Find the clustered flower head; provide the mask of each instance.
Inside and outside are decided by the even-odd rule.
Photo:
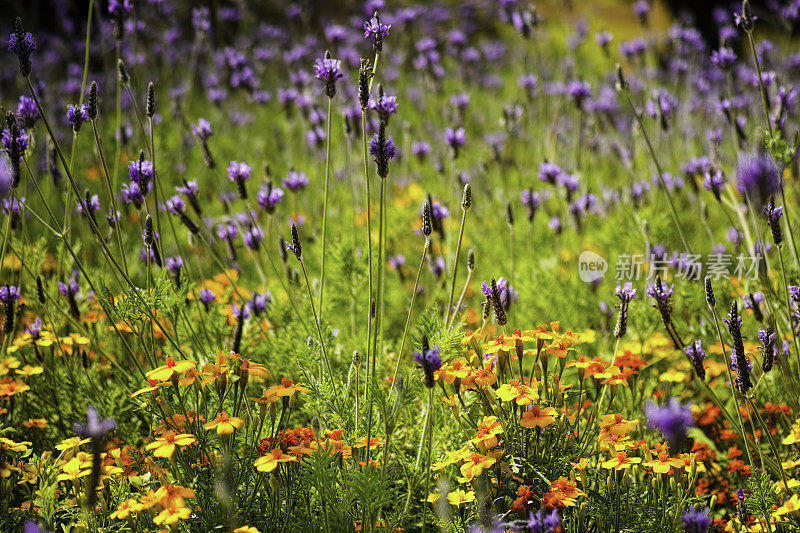
[[[705,353],[702,347],[702,344],[700,340],[689,343],[684,349],[685,352],[692,364],[699,379],[704,381],[705,377],[705,370],[703,363],[705,357]]]
[[[71,105],[67,105],[67,111],[66,118],[67,122],[72,128],[75,133],[79,132],[82,124],[90,120],[88,106],[85,104],[79,106],[69,104]]]
[[[245,163],[232,160],[227,169],[227,173],[230,180],[236,184],[239,195],[241,199],[247,199],[247,191],[245,183],[251,176],[251,167]]]
[[[426,387],[431,388],[435,385],[434,373],[442,367],[442,361],[440,355],[440,348],[437,346],[430,348],[427,335],[423,334],[421,344],[421,351],[415,351],[414,357],[414,361],[424,371],[424,378],[423,382]]]
[[[636,289],[633,289],[631,282],[627,282],[622,286],[618,281],[615,293],[620,301],[620,308],[615,329],[614,334],[617,339],[621,339],[625,334],[627,330],[628,312],[629,304],[636,296]]]
[[[6,43],[9,52],[13,53],[18,56],[20,73],[26,78],[30,75],[32,68],[30,60],[30,55],[37,49],[37,44],[31,33],[24,31],[22,21],[19,17],[15,19],[15,26]]]
[[[781,178],[779,170],[774,160],[769,155],[759,155],[745,157],[739,161],[736,173],[738,190],[755,208],[765,205],[767,200],[778,192],[781,186]]]
[[[386,134],[386,126],[385,122],[381,122],[377,133],[371,138],[369,150],[375,161],[377,168],[377,174],[384,179],[388,176],[389,170],[389,161],[396,157],[396,147],[392,137]]]
[[[683,405],[677,397],[670,397],[666,405],[657,405],[652,401],[648,400],[645,405],[645,413],[647,420],[648,427],[652,429],[657,429],[667,441],[672,449],[679,449],[682,440],[685,439],[687,430],[694,425],[693,416],[690,404]]]
[[[9,335],[13,330],[15,314],[15,302],[21,298],[19,286],[5,285],[0,287],[0,302],[2,302],[4,306],[4,334]]]
[[[334,98],[336,91],[336,82],[344,76],[341,66],[341,60],[337,59],[332,59],[329,51],[327,51],[324,58],[316,60],[314,67],[315,78],[324,83],[325,93],[328,98]]]
[[[728,316],[723,318],[723,322],[727,325],[730,334],[733,340],[733,346],[731,349],[731,369],[736,372],[736,385],[740,393],[744,394],[753,386],[750,377],[751,365],[746,356],[741,332],[742,322],[741,316],[739,316],[737,302],[734,300],[731,305],[731,310]]]
[[[363,25],[364,33],[364,37],[372,39],[373,45],[373,51],[377,54],[382,53],[383,43],[388,36],[391,25],[384,25],[380,20],[380,14],[376,11],[371,19],[365,21]]]
[[[273,213],[278,203],[280,203],[284,196],[284,192],[281,188],[273,186],[272,182],[268,182],[257,192],[257,204],[269,213]]]

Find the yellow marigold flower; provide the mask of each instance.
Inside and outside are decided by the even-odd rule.
[[[628,457],[625,452],[619,452],[617,455],[602,463],[601,466],[606,469],[623,470],[629,468],[634,464],[642,463],[642,459],[638,457]]]
[[[385,444],[385,440],[378,437],[371,437],[370,439],[369,448],[370,450],[380,445]],[[366,436],[364,436],[355,443],[352,447],[355,448],[362,448],[367,445]]]
[[[76,480],[82,477],[84,477],[90,474],[90,468],[86,467],[85,463],[81,461],[78,457],[75,457],[62,466],[61,473],[57,477],[57,481],[65,481]]]
[[[285,454],[278,448],[272,450],[266,455],[259,458],[254,462],[254,465],[258,471],[267,473],[276,469],[280,463],[297,461],[297,457]]]
[[[172,356],[166,358],[165,364],[145,373],[146,378],[161,381],[168,381],[175,375],[181,374],[192,368],[195,368],[195,362],[190,360],[184,360],[176,361]]]
[[[191,509],[184,507],[179,508],[167,508],[160,512],[153,520],[154,523],[158,525],[170,525],[175,523],[181,519],[187,519],[191,514]]]
[[[25,441],[17,443],[9,439],[4,437],[0,437],[0,449],[5,450],[10,450],[16,452],[22,452],[27,451],[28,447],[32,445],[32,442]]]
[[[662,450],[655,459],[642,465],[653,469],[653,473],[663,474],[668,473],[671,468],[682,468],[684,464],[683,460],[678,458],[670,458],[668,454]]]
[[[15,373],[19,375],[29,377],[43,373],[43,368],[39,366],[32,366],[27,364],[20,368],[16,369]]]
[[[793,423],[789,434],[782,440],[782,444],[787,445],[796,444],[794,443],[800,442],[800,418]]]
[[[516,378],[514,378],[508,383],[503,385],[497,389],[496,394],[502,401],[515,401],[519,405],[526,405],[530,404],[534,401],[538,400],[538,393],[532,388],[526,385]]]
[[[270,395],[274,395],[278,397],[290,397],[299,392],[310,392],[310,389],[300,386],[299,382],[295,384],[291,378],[283,378],[280,385],[276,385],[268,388],[265,392],[265,396]]]
[[[470,491],[465,493],[463,490],[459,489],[457,491],[451,492],[447,495],[447,499],[451,505],[457,506],[465,503],[469,503],[475,501],[475,491]]]
[[[188,446],[199,442],[192,434],[177,434],[173,431],[166,431],[161,437],[157,437],[154,441],[146,445],[145,449],[154,450],[153,454],[155,457],[170,458],[174,453],[176,446]]]
[[[61,443],[55,446],[56,450],[63,451],[78,447],[83,444],[90,442],[91,438],[82,439],[76,436],[62,440]]]
[[[148,386],[142,388],[132,393],[130,397],[133,398],[145,393],[154,391],[161,387],[169,385],[171,383],[164,381],[165,382],[160,382],[154,379],[148,379]]]
[[[429,503],[435,503],[440,499],[441,495],[436,493],[433,493],[429,494],[426,500]]]
[[[208,430],[216,428],[217,434],[222,435],[231,434],[234,430],[243,426],[244,420],[237,417],[231,417],[224,411],[219,413],[215,419],[203,425],[204,429]]]
[[[621,414],[616,414],[602,415],[599,425],[608,435],[615,436],[620,436],[625,435],[637,427],[638,423],[638,420],[625,420]]]
[[[243,526],[234,530],[234,533],[260,533],[260,532],[257,528],[250,526]]]
[[[20,362],[17,358],[13,357],[7,357],[0,362],[0,376],[4,376],[9,374],[13,370],[20,366]]]
[[[800,495],[794,494],[784,502],[782,506],[775,510],[772,514],[772,516],[777,517],[785,515],[791,513],[795,513],[800,511]]]
[[[543,428],[555,422],[557,415],[556,410],[552,407],[541,408],[537,405],[533,405],[530,409],[524,412],[519,422],[522,427],[531,428],[538,427]]]

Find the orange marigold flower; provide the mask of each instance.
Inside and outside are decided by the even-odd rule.
[[[462,476],[458,481],[462,483],[469,482],[475,477],[479,476],[485,468],[489,468],[496,463],[496,459],[491,457],[476,453],[470,455],[466,462],[462,465],[460,469]]]
[[[480,421],[476,430],[476,435],[470,442],[474,444],[478,444],[481,443],[488,448],[492,448],[498,444],[497,435],[503,433],[503,429],[496,416],[486,416]]]
[[[22,423],[25,427],[32,428],[40,429],[44,428],[47,424],[48,420],[44,418],[30,418]]]
[[[195,493],[193,489],[171,484],[166,484],[158,488],[153,495],[153,497],[163,508],[178,508],[185,507],[184,498],[191,498],[195,497]]]
[[[521,426],[527,428],[532,428],[536,427],[543,428],[555,422],[557,415],[556,410],[552,407],[548,407],[542,408],[537,405],[533,405],[529,410],[525,411],[519,421]]]

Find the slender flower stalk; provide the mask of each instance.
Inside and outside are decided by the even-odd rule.
[[[430,236],[432,232],[431,219],[431,210],[430,205],[427,201],[423,207],[423,219],[422,232],[425,237],[425,241],[419,266],[411,294],[411,299],[401,342],[400,350],[398,351],[396,364],[392,379],[392,384],[397,378],[404,351],[406,341],[412,318],[413,311],[421,275],[430,244]]]
[[[475,268],[475,255],[474,250],[470,249],[468,252],[467,267],[467,277],[463,288],[460,295],[459,299],[453,309],[453,313],[446,327],[451,328],[460,309],[471,279],[473,273]]]
[[[689,245],[682,228],[669,190],[665,182],[661,166],[645,127],[640,113],[636,109],[631,99],[628,85],[622,73],[621,67],[617,64],[617,74],[618,78],[617,87],[618,91],[624,93],[626,100],[639,126],[639,128],[645,140],[650,155],[656,169],[659,182],[667,198],[673,221],[687,253],[693,254],[691,246]]]
[[[324,59],[318,59],[315,66],[315,77],[323,82],[325,94],[328,98],[325,175],[322,226],[322,248],[319,295],[320,315],[324,312],[324,295],[326,256],[328,203],[330,170],[330,158],[331,124],[333,100],[336,93],[336,82],[344,76],[341,67],[341,61],[332,59],[330,51],[326,51]]]
[[[323,336],[320,322],[315,305],[310,283],[304,263],[302,253],[302,249],[298,231],[296,225],[292,223],[292,243],[284,243],[288,249],[292,251],[299,262],[303,273],[307,290],[315,321],[319,341],[321,346],[324,364],[327,368],[331,384],[333,396],[333,403],[335,407],[338,402],[338,397],[336,389],[336,384],[327,351],[325,341]]]
[[[466,215],[472,204],[472,193],[470,183],[467,183],[464,188],[461,204],[462,211],[462,215],[457,242],[455,254],[453,261],[453,269],[451,285],[445,317],[445,323],[447,323],[451,312],[456,313],[452,308],[458,269],[458,265],[464,230]]]

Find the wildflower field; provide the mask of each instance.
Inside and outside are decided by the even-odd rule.
[[[612,0],[314,1],[51,0],[7,3],[0,21],[2,31],[0,185],[0,532],[537,532],[800,532],[800,164],[798,160],[800,47],[793,33],[800,19],[798,0],[695,2],[707,11],[683,12],[673,2]]]

